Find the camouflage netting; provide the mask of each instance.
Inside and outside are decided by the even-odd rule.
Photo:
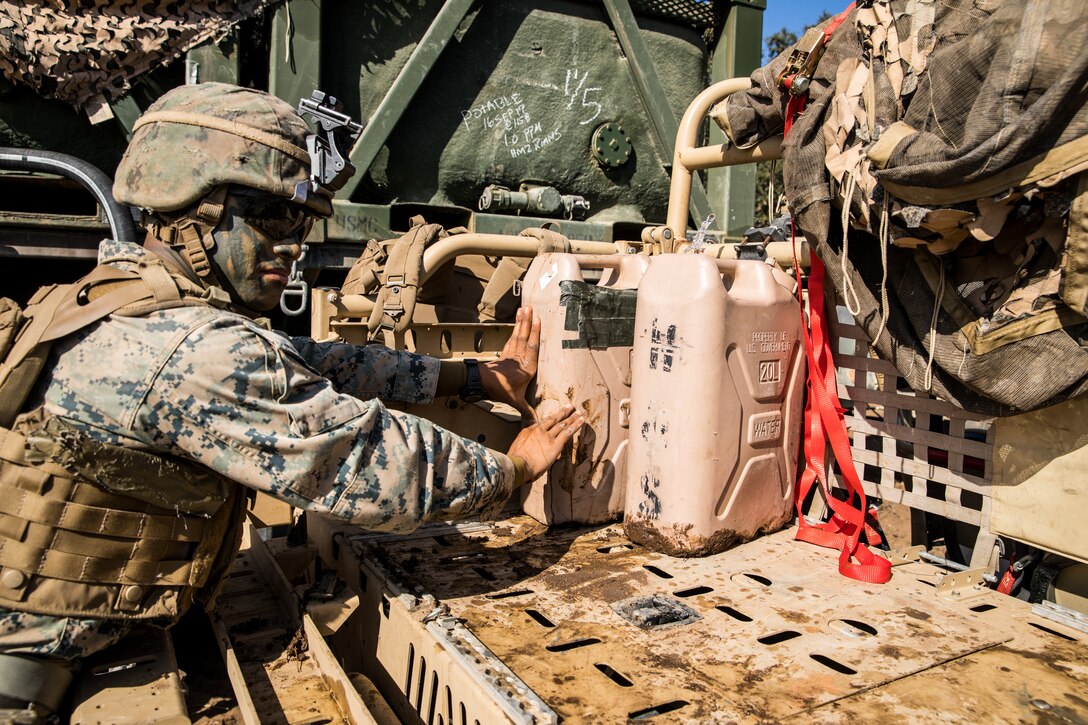
[[[1078,0],[1031,3],[995,0],[870,0],[851,12],[833,35],[813,81],[808,106],[786,138],[783,150],[786,192],[797,223],[827,267],[828,277],[884,358],[891,360],[916,390],[928,390],[973,412],[1002,415],[1029,410],[1088,392],[1088,173],[1088,109],[1084,108],[1088,89],[1088,3]],[[775,85],[789,51],[752,75],[753,88],[716,107],[711,114],[737,144],[746,147],[782,131],[787,98]]]
[[[132,80],[146,71],[177,58],[187,50],[207,40],[221,38],[234,25],[262,11],[272,0],[240,0],[236,3],[219,0],[195,0],[188,2],[160,0],[85,0],[79,3],[66,3],[55,0],[0,0],[0,70],[9,80],[27,85],[43,96],[60,99],[92,115],[105,103],[117,99],[128,91]]]

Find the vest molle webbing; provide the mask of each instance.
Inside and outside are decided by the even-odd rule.
[[[27,310],[27,320],[0,366],[0,395],[7,403],[0,424],[0,607],[56,616],[176,620],[195,599],[211,600],[237,548],[246,503],[241,486],[195,463],[99,442],[39,409],[15,416],[43,368],[52,342],[113,314],[131,316],[171,307],[217,303],[190,281],[170,273],[160,260],[151,260],[132,272],[102,265],[75,284],[48,289],[36,296]]]
[[[29,414],[20,416],[16,431],[0,428],[0,606],[56,616],[177,619],[202,590],[205,599],[216,585],[236,549],[244,500],[237,485],[197,465],[94,441],[56,418]]]

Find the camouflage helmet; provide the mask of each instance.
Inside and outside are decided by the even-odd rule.
[[[221,186],[233,183],[293,199],[297,188],[311,179],[311,157],[306,144],[312,130],[291,105],[267,93],[223,83],[202,83],[174,88],[151,105],[135,125],[133,137],[117,169],[113,191],[117,201],[152,212],[171,212],[190,207]],[[316,215],[329,216],[332,210],[329,198],[311,194],[301,201]]]

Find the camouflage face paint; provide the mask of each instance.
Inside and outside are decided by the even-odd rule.
[[[310,218],[292,205],[278,198],[248,190],[233,190],[228,195],[221,222],[213,234],[216,244],[210,255],[210,261],[221,283],[234,301],[252,310],[265,311],[275,307],[287,283],[291,264],[300,255],[300,246],[311,226]]]

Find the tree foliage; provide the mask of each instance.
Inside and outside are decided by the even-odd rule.
[[[768,63],[798,41],[798,36],[787,28],[784,27],[764,38],[764,45],[763,64]]]

